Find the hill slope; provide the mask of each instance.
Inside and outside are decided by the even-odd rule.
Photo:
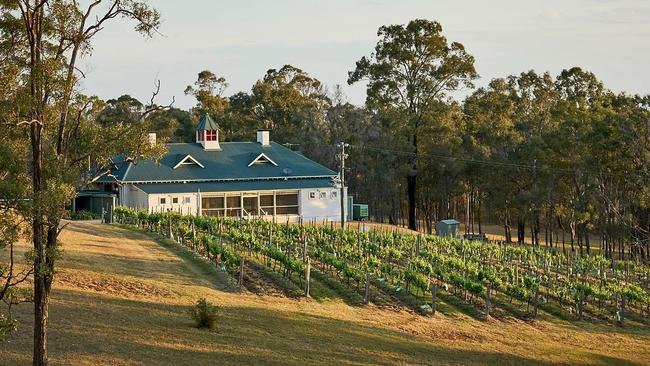
[[[228,277],[171,245],[162,245],[143,234],[111,226],[86,223],[72,223],[62,235],[64,256],[59,265],[51,307],[50,351],[52,364],[96,365],[103,364],[119,365],[298,364],[324,365],[341,364],[461,364],[536,365],[559,364],[650,364],[650,329],[627,329],[581,322],[500,320],[480,321],[459,313],[423,317],[406,310],[384,309],[371,305],[361,307],[348,305],[341,301],[319,301],[234,292]],[[29,364],[31,359],[30,318],[32,314],[30,303],[16,307],[16,315],[21,322],[19,331],[6,342],[0,344],[0,365]],[[221,307],[219,329],[213,333],[193,328],[186,311],[201,296]]]

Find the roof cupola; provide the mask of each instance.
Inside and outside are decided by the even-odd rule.
[[[219,127],[217,123],[210,117],[208,113],[205,113],[201,118],[198,123],[196,130],[196,143],[199,143],[203,146],[204,150],[220,150],[219,139]]]

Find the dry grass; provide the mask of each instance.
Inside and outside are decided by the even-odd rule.
[[[405,310],[381,309],[373,305],[362,307],[349,306],[342,301],[318,301],[232,292],[228,277],[171,247],[162,246],[142,234],[114,227],[74,222],[62,236],[64,257],[60,264],[51,305],[50,353],[52,365],[152,365],[353,364],[443,364],[548,365],[552,364],[619,365],[650,364],[650,330],[641,328],[626,329],[583,322],[567,323],[555,319],[530,323],[512,319],[481,321],[459,313],[426,318]],[[7,343],[0,344],[0,365],[30,364],[31,337],[30,328],[31,306],[27,304],[16,308],[21,328]],[[221,315],[217,331],[210,332],[193,328],[187,310],[201,296],[220,307]]]

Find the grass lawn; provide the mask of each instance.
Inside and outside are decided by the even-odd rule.
[[[229,277],[172,244],[155,241],[144,234],[113,226],[77,222],[70,224],[62,236],[64,255],[58,266],[50,311],[50,355],[52,365],[257,365],[264,364],[329,365],[338,364],[355,365],[376,364],[549,365],[553,364],[582,365],[650,365],[650,329],[639,327],[621,328],[609,325],[584,322],[568,322],[547,316],[542,321],[530,322],[507,318],[482,321],[460,312],[444,312],[434,317],[420,316],[406,309],[373,305],[359,306],[334,297],[318,299],[288,298],[279,293],[269,295],[235,291]],[[13,309],[20,322],[18,331],[0,346],[0,365],[25,365],[31,362],[31,304],[23,304]],[[189,308],[201,296],[220,307],[219,327],[213,332],[195,329],[187,313]]]

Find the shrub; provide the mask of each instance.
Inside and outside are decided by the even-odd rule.
[[[90,220],[99,219],[101,215],[96,213],[91,212],[82,210],[83,211],[78,211],[72,214],[71,217],[72,220]]]
[[[200,298],[197,302],[190,310],[190,314],[193,320],[195,321],[197,328],[207,328],[211,330],[215,328],[217,324],[217,307],[207,302],[205,298]]]

